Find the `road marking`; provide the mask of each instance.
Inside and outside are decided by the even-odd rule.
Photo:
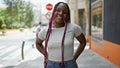
[[[6,54],[7,53],[11,51],[12,50],[17,48],[17,46],[11,46],[9,47],[8,47],[2,50],[0,50],[0,59],[3,55],[3,58]]]

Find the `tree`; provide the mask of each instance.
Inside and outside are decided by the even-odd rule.
[[[31,6],[30,2],[26,4],[26,8],[25,9],[26,13],[25,14],[25,19],[24,17],[25,21],[25,25],[27,25],[29,27],[33,26],[32,25],[32,23],[31,23],[33,20],[34,14],[32,10],[32,7],[29,6]]]
[[[5,22],[7,25],[7,27],[12,28],[16,28],[28,26],[29,28],[33,19],[33,15],[34,17],[32,9],[31,4],[30,2],[26,2],[23,0],[3,0],[4,2],[7,6],[6,10],[6,14],[5,17],[6,15],[5,19],[6,21]]]
[[[1,24],[2,32],[2,34],[5,35],[6,31],[6,25],[4,21],[5,16],[3,15],[5,14],[4,11],[5,10],[0,10],[0,20],[2,23],[1,22],[2,26]]]

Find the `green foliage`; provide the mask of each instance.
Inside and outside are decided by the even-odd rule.
[[[25,28],[20,28],[21,33],[24,29]]]
[[[7,32],[6,29],[6,24],[3,23],[2,26],[2,34],[5,34]]]
[[[2,33],[5,34],[7,32],[6,29],[2,29]]]
[[[97,14],[99,15],[94,15],[93,17],[93,21],[92,25],[95,26],[99,27],[100,29],[102,26],[102,14]]]
[[[5,29],[6,28],[6,24],[2,24],[2,28]]]
[[[14,28],[27,27],[25,26],[30,27],[32,24],[31,23],[33,19],[34,14],[33,13],[32,9],[31,4],[30,2],[26,2],[23,0],[3,0],[7,7],[4,11],[2,11],[4,10],[0,11],[0,17],[1,15],[4,21],[4,23],[5,23],[7,28]]]

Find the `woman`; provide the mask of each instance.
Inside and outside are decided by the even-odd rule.
[[[84,36],[80,27],[81,26],[79,26],[75,24],[71,24],[70,21],[70,10],[67,4],[63,2],[60,2],[56,4],[53,11],[51,19],[49,24],[49,28],[44,28],[44,29],[40,31],[39,36],[38,34],[39,39],[36,40],[36,46],[39,51],[44,55],[45,59],[45,68],[77,68],[77,64],[76,61],[77,59],[84,49],[86,44],[86,40]],[[80,43],[80,44],[75,53],[74,52],[74,38],[76,38]],[[43,41],[45,41],[45,46],[43,46]]]

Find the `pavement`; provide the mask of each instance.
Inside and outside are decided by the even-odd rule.
[[[81,54],[77,60],[78,66],[80,68],[119,68],[117,66],[113,64],[109,61],[98,54],[90,49],[89,50],[89,46],[86,46],[86,47],[82,54]],[[35,47],[31,47],[33,48],[31,50],[26,52],[27,55],[25,55],[24,60],[21,61],[14,66],[10,66],[4,67],[2,68],[44,68],[43,65],[43,58],[42,54],[39,53]]]
[[[85,49],[82,54],[81,54],[77,60],[78,66],[80,68],[120,68],[118,67],[114,64],[109,61],[101,56],[95,52],[93,50],[89,49],[89,44],[87,44]],[[1,67],[0,68],[44,68],[43,63],[43,55],[40,53],[38,51],[35,46],[32,45],[26,52],[25,50],[24,56],[24,60],[21,59],[18,63],[15,64],[17,65],[13,65]],[[74,44],[77,45],[77,43]]]

